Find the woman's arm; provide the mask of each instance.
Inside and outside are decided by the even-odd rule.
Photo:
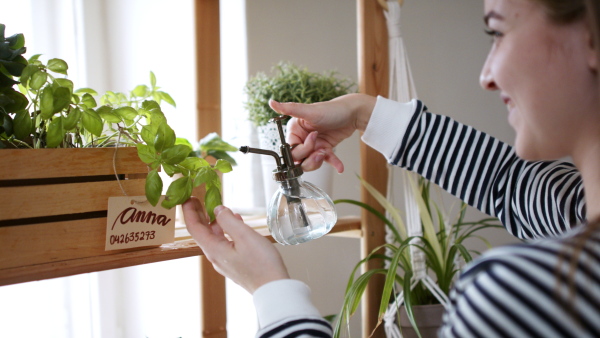
[[[420,174],[470,205],[488,214],[499,218],[510,233],[522,239],[554,236],[583,221],[585,217],[585,206],[581,176],[572,164],[558,161],[542,162],[528,162],[517,157],[512,147],[478,130],[457,122],[449,117],[430,113],[420,101],[414,100],[409,104],[398,103],[380,97],[363,136],[365,142],[383,154],[391,164],[399,166]],[[388,122],[393,119],[402,120],[393,124]],[[407,126],[402,128],[394,128],[399,124]]]

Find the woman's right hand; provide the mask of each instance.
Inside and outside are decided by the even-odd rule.
[[[342,161],[333,153],[333,148],[345,139],[351,136],[355,130],[364,131],[367,125],[377,98],[364,94],[348,94],[329,101],[311,104],[291,103],[282,103],[271,100],[270,107],[281,114],[292,116],[287,125],[287,143],[292,144],[299,144],[292,151],[293,158],[302,162],[302,170],[309,171],[318,169],[324,161],[330,163],[340,174],[344,169]]]

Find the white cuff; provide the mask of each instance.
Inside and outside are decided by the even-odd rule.
[[[361,138],[365,143],[385,156],[389,160],[397,151],[402,141],[409,123],[415,111],[416,103],[416,99],[406,103],[401,103],[378,96],[377,101],[365,131]]]
[[[312,303],[310,299],[310,288],[301,281],[289,279],[283,279],[268,283],[258,288],[253,294],[253,299],[259,322],[259,327],[263,328],[287,318],[296,317],[321,317],[319,312]]]

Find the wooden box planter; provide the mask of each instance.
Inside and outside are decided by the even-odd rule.
[[[0,150],[3,164],[0,168],[0,277],[5,278],[16,269],[22,269],[48,263],[58,263],[83,258],[114,254],[116,251],[105,251],[105,239],[108,196],[124,196],[121,186],[130,197],[144,195],[145,177],[148,171],[147,167],[138,157],[136,148],[118,148],[115,155],[115,148],[90,148],[88,149],[8,149]],[[0,285],[11,283],[0,281]],[[115,171],[120,178],[117,182]]]

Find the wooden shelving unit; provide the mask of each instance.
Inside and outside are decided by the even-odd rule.
[[[28,263],[17,263],[0,268],[0,286],[31,281],[132,266],[193,256],[203,253],[182,228],[174,244],[109,252],[59,259],[49,259]],[[197,60],[197,97],[198,135],[205,135],[211,132],[221,132],[220,77],[219,4],[219,0],[195,0]],[[359,90],[372,95],[387,95],[387,36],[384,16],[376,0],[357,0],[359,43]],[[226,337],[225,279],[216,273],[208,261],[201,258],[201,324],[204,337]],[[361,217],[352,217],[340,219],[330,235],[361,237],[363,256],[384,242],[384,227],[381,221],[365,212]],[[361,175],[383,193],[385,193],[387,176],[385,161],[382,156],[363,144],[361,148]],[[363,305],[363,336],[370,336],[377,322],[378,298],[382,288],[382,281],[369,285]],[[18,237],[23,236],[19,231],[20,225],[2,227],[3,243],[18,248]],[[265,219],[247,220],[258,232],[268,237]],[[367,192],[363,191],[361,197],[363,201],[372,205],[377,205]],[[107,221],[101,216],[86,223]],[[377,337],[384,335],[381,329],[372,336]],[[80,245],[75,235],[72,245]]]
[[[0,281],[0,286],[32,281],[61,277],[84,273],[94,272],[157,262],[194,256],[202,255],[202,251],[191,238],[184,228],[179,228],[175,243],[141,249],[122,250],[98,256],[64,260],[16,267],[1,270]],[[332,231],[330,235],[338,235],[360,237],[360,219],[356,217],[341,218]],[[247,222],[256,229],[256,231],[273,241],[267,229],[265,218],[260,218]]]

